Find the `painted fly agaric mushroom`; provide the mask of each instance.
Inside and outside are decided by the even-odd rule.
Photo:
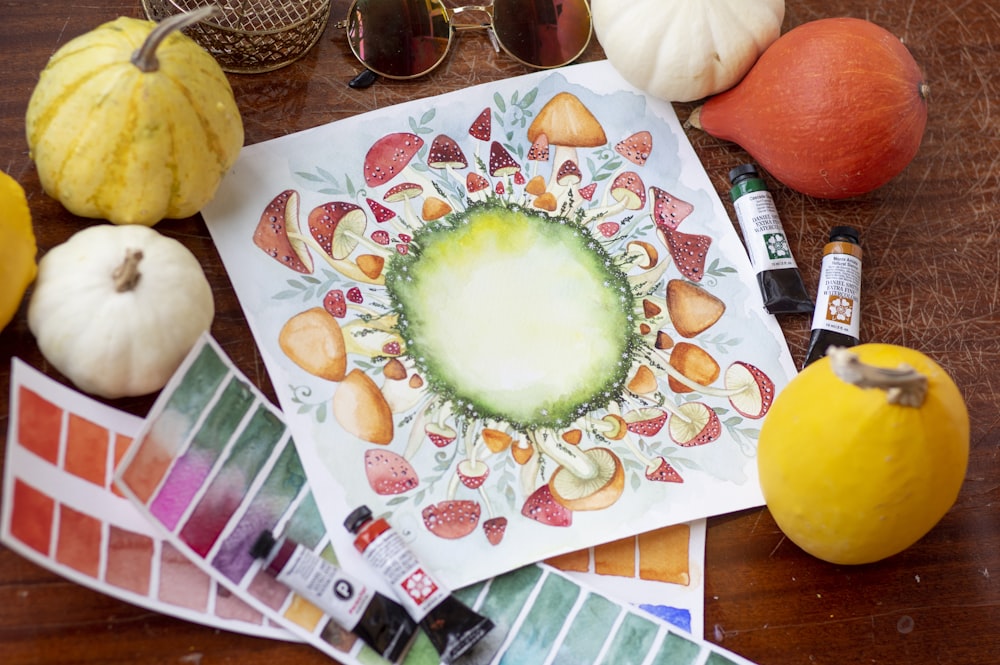
[[[394,426],[391,408],[373,380],[360,369],[355,368],[348,372],[334,393],[332,401],[333,415],[344,430],[365,441],[382,445],[391,443],[394,433]]]
[[[680,273],[690,280],[696,282],[700,281],[704,275],[704,268],[712,241],[712,237],[701,234],[691,234],[663,226],[657,226],[656,233],[661,242],[667,247]]]
[[[444,169],[449,176],[459,178],[454,172],[455,169],[465,169],[468,165],[467,159],[456,141],[445,134],[441,134],[434,137],[426,159],[428,167],[435,169]]]
[[[370,187],[377,187],[385,184],[404,171],[412,159],[424,144],[424,140],[415,134],[406,132],[400,132],[386,135],[377,140],[369,149],[365,157],[363,165],[363,172],[366,184]]]
[[[502,179],[506,179],[521,170],[520,166],[514,159],[510,152],[497,141],[493,141],[491,144],[488,170],[491,176]]]
[[[470,500],[447,500],[425,507],[422,511],[422,516],[425,527],[439,537],[447,539],[456,539],[464,537],[473,532],[478,525],[481,514],[481,508],[478,502]]]
[[[721,369],[717,361],[706,351],[697,345],[687,342],[678,342],[671,350],[669,356],[669,365],[696,385],[709,385],[719,377]],[[696,390],[689,384],[681,384],[672,374],[668,382],[669,388],[677,393],[687,393]]]
[[[653,407],[642,407],[628,412],[623,415],[626,425],[628,431],[637,435],[650,437],[656,435],[662,428],[667,421],[668,415],[664,410]]]
[[[532,175],[534,176],[537,172],[537,166],[539,162],[548,162],[550,157],[549,143],[547,135],[543,132],[537,135],[533,140],[533,142],[528,151],[526,157],[528,161],[532,162]]]
[[[485,177],[480,174],[473,172],[469,172],[466,177],[466,189],[471,200],[478,201],[484,200],[489,192],[490,183]]]
[[[568,527],[572,525],[572,511],[557,501],[555,499],[548,484],[542,484],[529,495],[522,506],[521,514],[526,517],[548,526],[563,527]]]
[[[306,243],[302,241],[298,225],[299,194],[294,190],[289,189],[278,194],[266,207],[261,216],[253,235],[254,244],[280,263],[293,270],[305,274],[311,274],[314,269],[312,257],[308,250]]]
[[[347,360],[346,342],[340,325],[328,311],[321,307],[314,307],[294,315],[281,328],[278,338],[279,346],[288,358],[303,370],[317,377],[336,382],[343,380],[346,372]]]
[[[418,229],[421,225],[419,221],[416,217],[411,207],[410,200],[420,196],[424,190],[423,186],[417,183],[411,182],[404,182],[396,185],[387,190],[383,196],[383,200],[390,203],[402,202],[404,210],[403,219],[405,224],[410,231]]]
[[[364,455],[364,464],[366,476],[373,491],[382,496],[402,494],[419,486],[419,476],[411,464],[403,457],[387,449],[367,449]]]
[[[670,418],[668,426],[669,435],[674,442],[683,447],[691,447],[703,445],[713,442],[721,436],[722,430],[721,422],[716,412],[706,404],[699,402],[686,402],[676,407],[675,417]]]
[[[625,210],[642,210],[646,204],[646,197],[645,186],[641,178],[636,172],[627,171],[618,175],[613,181],[609,190],[612,197],[616,203],[609,206],[595,208],[587,211],[587,222],[591,221],[600,217],[609,217],[617,214]]]
[[[528,140],[534,142],[540,134],[545,134],[550,146],[555,146],[551,156],[554,168],[558,169],[567,160],[578,164],[577,148],[600,147],[608,142],[603,128],[594,116],[576,96],[570,93],[560,92],[547,102],[539,111],[527,131]],[[554,172],[550,180],[554,179]]]
[[[311,234],[323,251],[336,260],[346,259],[358,245],[367,225],[367,218],[363,209],[353,203],[337,201],[331,201],[316,207],[308,215],[308,226]]]
[[[483,142],[489,141],[491,137],[491,130],[492,126],[491,119],[491,110],[487,106],[477,117],[474,122],[470,125],[469,134],[474,138]]]
[[[653,185],[649,189],[649,199],[651,203],[651,215],[656,226],[674,229],[695,210],[693,205],[674,196],[668,192]]]
[[[647,131],[643,130],[635,133],[615,144],[615,151],[629,161],[639,166],[644,166],[652,150],[652,135]]]
[[[626,437],[624,441],[626,445],[633,454],[645,467],[644,475],[646,479],[655,482],[661,482],[684,483],[683,479],[673,466],[669,463],[665,457],[661,456],[650,457],[643,453],[638,444],[632,441],[630,437]]]

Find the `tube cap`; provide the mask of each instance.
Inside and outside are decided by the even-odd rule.
[[[255,558],[266,558],[274,548],[276,540],[270,531],[264,530],[260,534],[250,550],[251,556]]]
[[[733,184],[742,177],[754,178],[759,176],[758,170],[754,164],[747,163],[738,166],[731,169],[728,175],[730,182]]]
[[[846,240],[854,244],[859,244],[859,232],[853,226],[836,226],[831,229],[829,236],[829,241],[842,240]]]
[[[359,531],[362,525],[371,519],[372,513],[368,506],[363,505],[357,508],[348,515],[344,522],[344,526],[350,533],[355,534]]]

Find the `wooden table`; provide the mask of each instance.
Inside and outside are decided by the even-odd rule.
[[[918,156],[899,178],[870,195],[838,203],[811,199],[774,184],[774,196],[809,288],[815,288],[819,255],[830,226],[849,223],[860,229],[865,250],[862,338],[913,346],[933,356],[954,376],[967,400],[972,420],[972,452],[966,481],[956,505],[931,533],[908,551],[881,563],[857,567],[832,566],[809,557],[783,537],[765,508],[710,519],[707,546],[705,614],[706,637],[761,664],[866,663],[1000,663],[1000,560],[1000,447],[1000,286],[1000,13],[992,0],[932,3],[897,0],[799,0],[788,3],[784,29],[822,17],[849,15],[869,19],[900,35],[924,69],[931,87],[929,124]],[[224,633],[149,612],[80,587],[39,568],[5,548],[0,548],[0,662],[10,665],[31,663],[258,664],[330,662],[310,647]],[[505,56],[495,56],[483,34],[465,33],[448,61],[431,75],[411,82],[382,82],[367,90],[350,90],[345,84],[360,69],[332,20],[319,44],[301,61],[271,74],[230,76],[250,144],[404,101],[528,72]],[[24,112],[39,71],[54,51],[71,38],[117,16],[143,16],[139,0],[5,2],[0,23],[0,156],[0,167],[20,181],[27,191],[41,253],[92,222],[73,217],[42,192],[24,140]],[[213,286],[218,312],[212,330],[239,367],[273,398],[273,392],[232,288],[201,217],[161,223],[157,229],[184,242],[200,258]],[[6,433],[10,358],[17,356],[60,380],[36,348],[22,309],[0,336],[0,429]],[[691,141],[725,201],[727,169],[747,159],[740,149],[689,129]],[[794,359],[802,361],[808,336],[807,316],[782,321]],[[142,416],[153,398],[119,400],[112,405]],[[604,57],[595,40],[582,60]],[[334,18],[346,13],[346,1],[334,0]],[[694,105],[677,104],[682,119]]]

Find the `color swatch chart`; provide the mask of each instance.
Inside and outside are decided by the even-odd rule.
[[[0,536],[4,544],[33,562],[82,585],[145,608],[217,628],[286,640],[297,639],[219,584],[161,537],[159,532],[112,485],[113,472],[141,427],[142,420],[104,405],[68,389],[16,359],[13,361]]]
[[[158,525],[175,548],[232,592],[243,597],[252,607],[336,659],[369,648],[330,619],[326,614],[273,579],[249,553],[263,529],[282,534],[336,562],[336,558],[307,482],[296,449],[279,412],[238,372],[211,339],[206,337],[185,361],[152,408],[132,448],[119,464],[117,484],[150,522]]]
[[[344,631],[318,609],[274,581],[249,554],[251,546],[264,528],[288,536],[332,561],[337,562],[293,442],[279,412],[240,374],[210,336],[202,339],[160,395],[135,442],[119,466],[117,483],[148,518],[162,526],[174,546],[248,603],[304,639],[343,662],[373,663],[379,660],[370,649]],[[554,569],[535,564],[459,591],[460,597],[496,622],[485,663],[581,663],[582,653],[596,658],[593,663],[746,663],[717,647],[687,635],[665,621],[628,604],[608,598]],[[422,634],[404,661],[408,665],[421,665],[439,662],[430,643]],[[351,570],[359,578],[372,574],[367,570]]]

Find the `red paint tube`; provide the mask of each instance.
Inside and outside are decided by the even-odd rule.
[[[374,519],[368,506],[361,506],[352,512],[343,523],[348,531],[356,536],[354,543],[363,556],[386,580],[394,590],[398,599],[425,632],[439,654],[444,665],[454,662],[473,647],[494,628],[493,622],[477,613],[452,596],[451,592],[422,565],[397,532],[393,530],[385,519]]]
[[[309,549],[289,539],[276,540],[270,531],[263,531],[251,549],[252,556],[264,560],[264,566],[277,580],[320,608],[342,627],[356,635],[387,660],[397,663],[406,654],[416,634],[417,626],[404,608],[392,600],[366,586],[363,582],[348,576],[339,568]]]

